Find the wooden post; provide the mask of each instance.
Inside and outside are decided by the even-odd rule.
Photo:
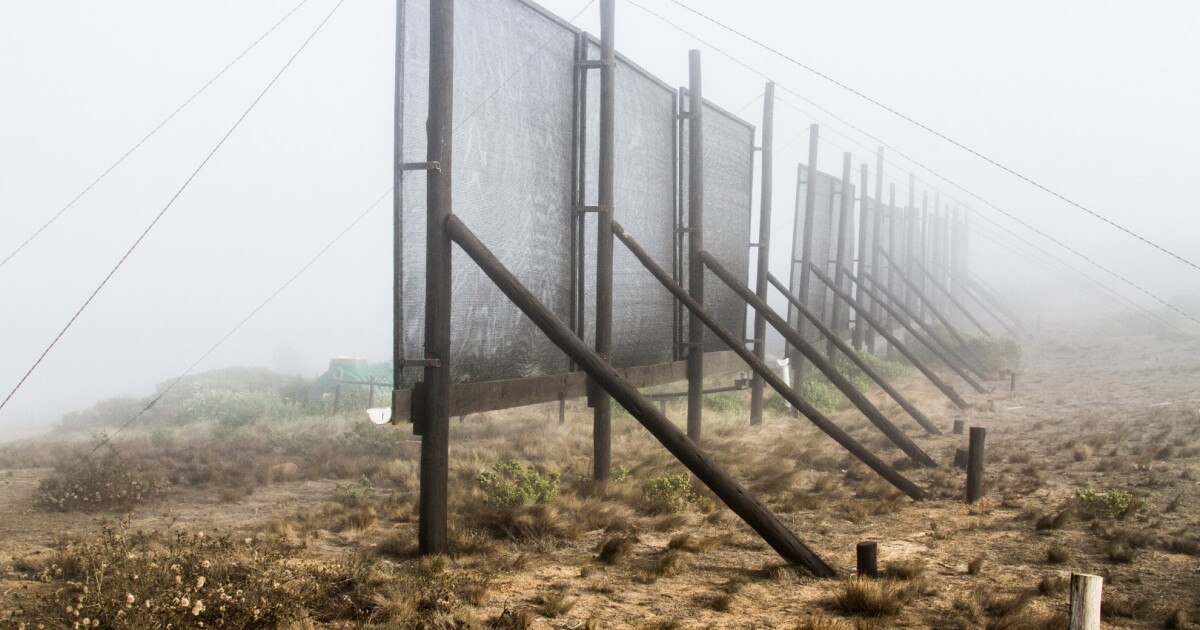
[[[929,433],[934,434],[942,434],[935,425],[897,390],[880,374],[864,360],[849,346],[844,342],[837,338],[836,334],[823,323],[819,317],[788,292],[786,288],[773,276],[769,276],[770,281],[788,300],[791,306],[810,321],[828,339],[832,340],[848,359],[876,383]],[[860,318],[864,316],[860,313]]]
[[[844,395],[882,432],[913,461],[936,468],[935,461],[914,443],[871,403],[869,399],[852,384],[850,380],[839,372],[833,362],[825,359],[816,348],[799,337],[777,313],[761,300],[707,252],[702,252],[702,261],[720,280],[741,297],[758,313],[763,315],[771,325],[786,337],[791,336],[790,342],[802,352],[823,375]],[[823,325],[819,327],[831,341],[837,339],[836,331]],[[838,339],[835,348],[842,347],[852,354],[852,350]]]
[[[964,431],[965,421],[963,420],[953,420],[953,426],[952,433],[955,435],[962,435]]]
[[[968,450],[961,448],[956,448],[954,455],[954,464],[955,468],[968,469]]]
[[[875,178],[875,195],[873,199],[874,217],[874,237],[872,241],[870,264],[865,270],[875,275],[879,274],[881,265],[879,252],[882,248],[884,241],[883,181],[884,148],[880,146],[877,154]],[[856,292],[855,295],[863,305],[869,309],[869,313],[878,321],[884,321],[879,306],[860,292]],[[874,351],[875,345],[875,333],[876,327],[872,326],[867,331],[867,346]]]
[[[1103,578],[1096,575],[1077,573],[1072,573],[1070,581],[1070,619],[1069,626],[1070,630],[1101,630],[1101,610]]]
[[[687,115],[689,136],[688,175],[688,291],[690,296],[700,304],[704,303],[704,274],[700,256],[703,246],[703,106],[700,50],[690,50],[689,55],[689,106]],[[688,360],[687,364],[688,392],[687,436],[698,444],[701,439],[703,403],[703,378],[704,328],[702,322],[693,314],[689,316],[688,335]]]
[[[973,504],[983,497],[984,447],[986,429],[981,427],[971,427],[969,433],[966,499],[967,504]]]
[[[654,277],[726,345],[770,386],[817,427],[835,440],[848,451],[890,483],[913,499],[920,500],[928,497],[926,492],[901,475],[832,422],[796,393],[796,389],[789,386],[763,362],[747,349],[741,336],[729,332],[664,271],[619,224],[613,227],[615,235]],[[815,356],[820,354],[808,346],[805,350]]]
[[[814,270],[814,275],[833,290],[837,296],[849,302],[887,341],[890,348],[894,349],[902,355],[945,395],[960,408],[966,409],[969,405],[950,385],[946,383],[898,339],[892,333],[889,329],[867,313],[867,309],[852,296],[840,288],[834,286],[831,280],[826,275]],[[857,284],[864,295],[872,299],[875,304],[880,304],[879,296],[869,291],[851,274],[850,279]]]
[[[844,152],[841,184],[842,194],[838,228],[838,237],[835,254],[837,261],[834,274],[835,282],[840,286],[844,286],[844,276],[842,269],[853,264],[848,260],[851,242],[853,199],[851,192],[852,155],[848,152]],[[843,309],[841,301],[834,299],[831,310],[831,327],[836,334],[844,332],[838,329]],[[828,339],[827,344],[827,356],[831,362],[835,359],[837,351],[833,339]]]
[[[895,256],[899,256],[901,251],[903,220],[903,214],[896,206],[896,192],[894,183],[889,183],[889,227],[888,252]],[[887,282],[894,295],[897,289],[896,280],[893,273],[893,264],[887,264]],[[880,305],[885,325],[890,329],[894,324],[894,318],[891,311],[884,305]],[[890,345],[887,349],[887,359],[896,360],[896,349]],[[866,292],[869,297],[879,304],[879,297]],[[856,283],[864,293],[865,289],[861,284]]]
[[[579,338],[499,261],[457,217],[451,215],[446,222],[446,230],[470,258],[475,261],[496,286],[556,345],[633,416],[693,474],[716,494],[718,498],[749,525],[787,561],[804,567],[819,577],[833,577],[835,571],[807,547],[746,489],[730,476],[693,441],[680,431],[661,413],[655,408],[654,403],[626,381],[610,364]],[[696,304],[681,288],[678,293],[693,308]],[[739,342],[737,346],[753,361],[755,356]],[[620,226],[614,225],[614,233],[621,235]],[[671,284],[675,284],[666,273],[659,270]]]
[[[427,173],[427,190],[425,333],[425,358],[437,361],[437,365],[427,364],[424,370],[424,395],[420,471],[418,550],[421,555],[442,554],[448,552],[448,487],[450,376],[450,344],[452,247],[444,226],[452,214],[452,149],[454,73],[454,0],[430,0],[429,100],[427,130],[427,161],[439,165]]]
[[[1016,377],[1016,372],[1010,372],[1010,392],[1015,391]]]
[[[614,42],[615,0],[601,0],[601,41],[599,155],[598,206],[596,261],[596,317],[595,340],[597,354],[607,360],[611,359],[613,312],[613,256],[614,246],[612,233],[614,186],[615,46]],[[594,388],[593,427],[593,478],[598,481],[608,481],[611,469],[611,406],[608,394],[599,388]]]
[[[340,379],[335,379],[333,409],[333,415],[339,414],[340,406],[341,384]]]
[[[856,544],[856,561],[857,575],[860,577],[868,577],[873,578],[878,577],[877,558],[877,543],[872,541],[865,541]]]
[[[799,286],[800,300],[807,303],[811,296],[810,286],[811,282],[809,270],[812,266],[812,248],[816,202],[817,163],[819,143],[819,126],[813,123],[810,127],[809,138],[810,144],[805,173],[806,178],[805,191],[805,213],[803,225]],[[803,359],[796,353],[792,359],[792,368],[795,374],[794,382],[797,388],[802,389],[805,376],[805,367]],[[807,332],[806,319],[800,316],[797,321],[797,331],[801,337],[805,337]]]
[[[762,135],[761,140],[761,175],[760,222],[757,251],[756,292],[760,299],[766,300],[768,289],[769,252],[770,248],[773,181],[773,132],[774,82],[768,82],[765,86]],[[760,376],[753,375],[751,387],[750,425],[759,425],[762,421],[764,395],[764,383]],[[754,340],[753,345],[755,356],[765,360],[766,321],[761,315],[755,314],[753,333]]]
[[[371,375],[369,381],[368,401],[367,406],[369,408],[373,408],[374,395],[375,393],[376,377],[373,375]]]
[[[868,167],[864,162],[860,170],[860,181],[858,194],[859,206],[859,229],[857,243],[857,271],[861,273],[868,268],[868,264],[870,253],[867,249],[870,219],[867,194],[868,172]],[[856,314],[852,340],[855,351],[861,351],[870,328],[865,325],[864,319]]]

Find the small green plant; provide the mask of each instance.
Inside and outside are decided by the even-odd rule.
[[[747,409],[747,403],[740,396],[729,393],[717,393],[704,396],[703,404],[705,408],[714,412],[736,414],[744,413]]]
[[[1106,516],[1118,519],[1122,519],[1144,507],[1145,501],[1134,497],[1130,492],[1114,488],[1110,488],[1101,493],[1097,493],[1089,489],[1077,490],[1075,494],[1076,500],[1084,512],[1096,516]]]
[[[619,482],[627,480],[630,476],[631,472],[627,467],[621,466],[617,466],[612,469],[610,477],[612,481]]]
[[[822,413],[829,414],[844,406],[847,402],[845,398],[837,388],[823,379],[809,379],[804,382],[802,388],[802,398]]]
[[[357,482],[352,484],[335,483],[335,493],[340,501],[344,503],[356,503],[370,499],[375,494],[376,489],[373,483],[367,475],[363,474]]]
[[[683,511],[689,506],[700,502],[701,498],[692,491],[689,476],[682,475],[666,475],[646,482],[642,487],[643,499],[652,511],[661,512],[677,513]]]
[[[484,503],[490,507],[503,508],[512,508],[532,504],[549,502],[557,497],[560,477],[558,473],[543,475],[532,465],[523,466],[516,459],[505,462],[496,462],[482,472],[476,478],[484,495]]]

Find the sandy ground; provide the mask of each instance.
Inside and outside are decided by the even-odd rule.
[[[690,513],[665,532],[649,527],[637,531],[630,557],[612,566],[596,561],[596,548],[608,535],[597,530],[560,544],[513,546],[522,561],[496,574],[482,603],[467,612],[482,620],[508,609],[538,610],[539,594],[564,591],[575,604],[559,617],[536,616],[533,628],[626,627],[790,628],[812,615],[849,618],[831,607],[830,599],[853,572],[855,542],[878,541],[881,566],[900,559],[925,563],[924,588],[898,615],[869,620],[874,628],[990,627],[987,615],[970,622],[967,601],[984,596],[1034,594],[1042,578],[1077,571],[1105,576],[1105,598],[1130,604],[1137,613],[1105,617],[1106,628],[1161,628],[1167,615],[1180,609],[1195,619],[1200,610],[1200,556],[1170,551],[1164,543],[1138,549],[1131,562],[1112,561],[1099,525],[1079,518],[1058,529],[1037,530],[1035,521],[1072,503],[1078,490],[1124,489],[1146,502],[1144,510],[1104,526],[1168,537],[1200,538],[1200,372],[1200,351],[1181,342],[1110,326],[1084,329],[1047,326],[1025,342],[1025,360],[1012,393],[1006,381],[991,381],[991,397],[969,393],[976,408],[962,413],[916,375],[897,383],[947,434],[928,437],[893,404],[873,396],[943,468],[936,471],[906,471],[918,483],[936,488],[940,498],[923,502],[900,501],[894,510],[878,515],[847,513],[846,505],[872,505],[880,499],[854,497],[855,482],[847,480],[844,506],[778,507],[783,521],[844,577],[776,579],[763,573],[781,560],[731,513],[712,518]],[[251,528],[331,496],[334,482],[274,483],[236,504],[220,503],[213,490],[179,489],[133,513],[135,527],[174,525],[200,529]],[[46,470],[0,471],[0,563],[49,552],[58,536],[90,532],[114,515],[51,514],[35,510],[30,496]],[[966,445],[966,437],[948,434],[954,418],[988,429],[988,497],[972,507],[962,502],[963,473],[949,466],[955,449]],[[789,441],[826,445],[831,443],[800,421],[777,417],[761,427],[728,427],[712,440],[719,461],[725,439],[760,445],[765,456]],[[684,532],[700,537],[728,536],[715,550],[689,556],[678,573],[647,580],[674,535]],[[311,540],[313,553],[341,553],[371,548],[375,537],[325,533]],[[802,494],[827,471],[808,471],[805,462],[780,458],[778,466],[799,471],[791,492]],[[1027,608],[1039,614],[1065,609],[1067,595],[1033,596]],[[1048,564],[1046,548],[1056,544],[1071,550],[1069,562]],[[838,422],[855,422],[855,411],[839,413]],[[7,592],[21,585],[10,577],[0,585]],[[1073,447],[1089,443],[1084,459]],[[959,380],[954,386],[966,395],[970,389]],[[413,528],[410,523],[394,525],[394,532]],[[539,439],[554,440],[552,426]],[[682,416],[682,407],[669,407],[673,416]]]

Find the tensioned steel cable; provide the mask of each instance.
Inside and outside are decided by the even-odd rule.
[[[949,185],[982,202],[983,204],[1076,255],[1085,261],[1179,315],[1200,326],[1199,320],[1124,276],[1101,264],[1092,258],[1001,208],[964,186],[959,184],[892,146],[799,93],[777,82],[777,88],[814,106],[845,125],[873,140]],[[735,63],[767,80],[772,80],[766,74],[729,53],[679,26],[663,16],[643,6],[634,0],[625,0],[629,4],[646,12],[688,36],[704,44]]]
[[[188,367],[185,371],[171,382],[138,412],[111,434],[102,438],[84,458],[89,457],[150,410],[169,392],[258,313],[268,305],[310,268],[350,231],[393,192],[391,187],[381,195],[287,280],[268,297],[250,312]]]
[[[300,2],[224,67],[146,134],[40,227],[4,258],[0,263],[0,269],[4,266],[105,178],[137,150],[228,71],[310,0],[302,0]]]
[[[328,22],[346,0],[340,0],[292,55],[213,148],[122,256],[33,364],[0,404],[2,410],[89,305],[171,207],[240,125],[319,32]]]
[[[678,0],[668,1],[709,22],[752,43],[757,46],[880,108],[1025,182],[1046,193],[1177,260],[1200,272],[1200,266],[1079,203],[1035,180],[917,120],[810,66],[779,50],[717,20]]]
[[[153,398],[139,411],[121,425],[111,434],[103,437],[88,454],[81,458],[81,463],[89,458],[102,447],[110,443],[117,435],[130,426],[156,405],[161,399],[256,315],[310,268],[343,237],[394,191],[390,188],[381,195],[324,247],[267,298],[249,313],[197,359],[182,373]],[[484,99],[484,104],[493,98],[521,71],[519,70],[502,82],[500,86]],[[574,23],[596,0],[589,0],[569,22]],[[482,109],[480,105],[455,125],[456,129],[469,120]]]

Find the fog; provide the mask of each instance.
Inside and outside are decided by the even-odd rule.
[[[1200,142],[1200,55],[1192,32],[1200,17],[1196,3],[1013,2],[991,5],[938,2],[697,2],[690,6],[931,127],[1191,261],[1200,261],[1197,210],[1191,190]],[[54,422],[64,412],[112,395],[143,395],[186,369],[391,188],[394,35],[393,2],[346,2],[184,192],[1,412],[0,430]],[[1059,318],[1091,316],[1121,307],[1064,282],[989,221],[994,221],[1147,308],[1161,308],[1147,297],[990,208],[983,198],[1164,299],[1198,291],[1196,270],[861,98],[665,0],[617,1],[617,49],[672,85],[686,83],[688,48],[702,49],[706,98],[760,125],[764,79],[710,47],[715,46],[778,82],[772,269],[779,276],[788,266],[797,162],[806,158],[808,124],[821,123],[820,169],[838,175],[844,150],[874,173],[876,141],[851,128],[852,124],[969,190],[975,197],[888,150],[885,178],[906,202],[909,170],[919,178],[917,204],[922,190],[973,209],[970,268],[1030,313]],[[0,60],[5,84],[0,106],[0,260],[6,257],[165,117],[293,7],[296,1],[0,3]],[[155,216],[336,2],[311,0],[0,270],[0,396],[6,395]],[[200,364],[197,371],[241,364],[316,376],[334,355],[354,354],[379,362],[391,358],[391,212],[385,198],[291,286]],[[585,7],[581,0],[547,0],[543,6],[568,19]],[[598,5],[592,4],[575,24],[598,33]],[[702,43],[654,17],[642,5],[709,43]]]

